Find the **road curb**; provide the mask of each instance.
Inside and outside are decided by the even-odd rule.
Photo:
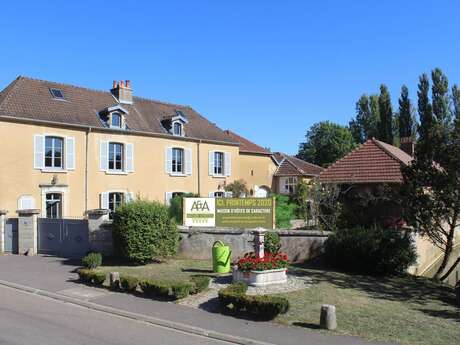
[[[91,302],[77,299],[59,294],[14,283],[8,281],[0,280],[0,285],[25,292],[49,298],[63,302],[85,307],[89,309],[114,315],[148,323],[166,328],[197,335],[209,338],[228,342],[243,345],[274,345],[274,344],[236,336],[205,329],[181,323],[130,312],[120,309],[105,306]]]

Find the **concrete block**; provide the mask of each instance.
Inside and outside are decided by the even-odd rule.
[[[336,311],[336,307],[333,305],[324,304],[326,305],[322,305],[321,309],[320,322],[320,327],[324,329],[330,330],[334,330],[337,328]]]

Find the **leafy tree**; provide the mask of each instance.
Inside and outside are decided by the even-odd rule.
[[[306,221],[311,220],[310,200],[311,202],[310,195],[310,186],[308,182],[304,180],[300,180],[297,185],[296,192],[294,196],[294,200],[297,205],[297,216]]]
[[[414,124],[413,117],[412,113],[413,109],[411,102],[409,98],[409,92],[407,87],[404,84],[401,89],[401,95],[399,99],[399,110],[398,117],[399,137],[401,138],[408,137],[412,137],[414,133],[413,134]]]
[[[351,151],[356,145],[350,130],[346,127],[327,121],[314,124],[308,131],[306,135],[306,142],[300,144],[298,156],[301,159],[325,167],[333,163]]]
[[[225,186],[225,191],[230,192],[232,192],[233,197],[237,198],[248,194],[248,190],[246,181],[242,179],[238,179],[240,180],[236,180],[229,184]]]
[[[393,114],[390,94],[387,87],[383,83],[380,87],[380,93],[378,101],[379,109],[380,120],[378,125],[379,133],[378,139],[383,141],[392,145],[394,140],[393,127]]]
[[[458,154],[460,150],[460,96],[456,85],[452,90],[453,109],[449,112],[454,115],[454,122],[449,115],[447,88],[447,80],[440,70],[432,71],[433,84],[432,93],[433,109],[430,104],[428,95],[429,85],[428,78],[425,74],[420,77],[418,98],[420,121],[418,132],[419,136],[414,159],[411,165],[403,169],[404,183],[402,189],[402,206],[404,210],[406,220],[420,233],[427,236],[433,244],[443,251],[443,258],[434,278],[444,280],[450,272],[450,269],[443,275],[452,253],[455,230],[460,224],[460,158]]]
[[[364,94],[360,98],[356,104],[356,117],[350,121],[349,126],[351,132],[354,138],[357,143],[364,143],[368,139],[374,137],[378,137],[378,125],[379,121],[378,104],[378,96],[374,95],[368,96]]]

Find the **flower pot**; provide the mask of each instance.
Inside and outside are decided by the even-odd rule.
[[[256,271],[242,272],[238,270],[234,270],[233,275],[233,281],[236,282],[242,281],[251,286],[259,287],[264,286],[276,284],[283,284],[287,282],[286,267],[281,269],[277,269],[261,271]]]

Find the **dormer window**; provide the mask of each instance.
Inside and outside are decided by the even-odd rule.
[[[177,121],[173,123],[173,135],[178,136],[183,136],[183,124],[181,122]]]
[[[122,118],[121,114],[115,112],[111,114],[110,123],[110,127],[113,128],[122,128]]]

